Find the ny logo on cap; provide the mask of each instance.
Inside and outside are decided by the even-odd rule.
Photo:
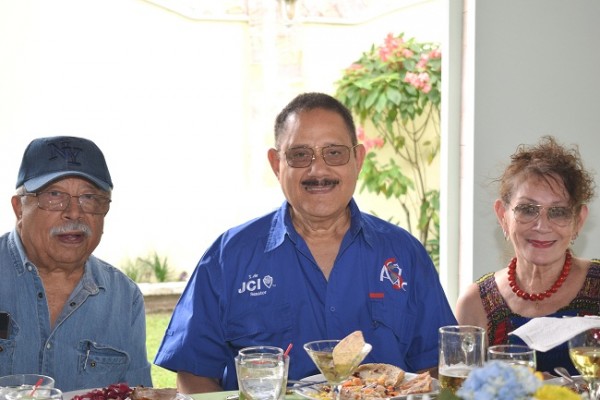
[[[68,141],[61,142],[61,147],[54,143],[49,143],[51,154],[49,160],[54,160],[60,156],[69,164],[74,165],[81,166],[81,163],[77,161],[77,156],[81,153],[82,149],[80,148],[70,146]]]

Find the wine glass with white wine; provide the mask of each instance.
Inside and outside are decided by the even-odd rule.
[[[568,343],[570,357],[575,367],[581,374],[584,380],[588,381],[590,400],[600,400],[600,329],[594,328],[585,331],[571,338]]]

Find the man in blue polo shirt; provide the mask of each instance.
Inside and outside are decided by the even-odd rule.
[[[349,111],[333,97],[320,93],[306,93],[296,97],[278,115],[275,124],[275,148],[269,150],[268,159],[287,199],[278,210],[225,232],[203,255],[176,307],[155,361],[157,365],[177,372],[178,389],[182,394],[237,389],[234,360],[240,348],[261,344],[285,348],[291,343],[295,344],[290,354],[289,379],[299,379],[319,372],[301,346],[306,342],[322,339],[340,339],[358,329],[373,348],[365,361],[393,364],[412,372],[436,367],[438,358],[438,327],[456,323],[433,264],[422,244],[402,228],[360,211],[352,198],[365,155],[365,147],[357,142],[354,122]]]

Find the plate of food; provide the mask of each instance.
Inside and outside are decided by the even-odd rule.
[[[88,389],[66,392],[63,393],[63,400],[153,400],[193,400],[190,396],[179,393],[175,388],[150,388],[139,386],[131,388],[126,384],[122,383],[112,384],[103,388]]]
[[[439,382],[430,376],[429,372],[419,374],[409,373],[395,366],[388,364],[364,364],[360,365],[350,378],[342,383],[340,394],[342,400],[391,399],[398,400],[407,399],[409,395],[428,395],[432,400],[439,392]],[[323,375],[319,374],[302,379],[300,384],[296,384],[297,388],[292,387],[293,391],[299,395],[311,400],[332,400],[332,390],[328,384],[318,383],[305,387],[305,383],[324,381]]]

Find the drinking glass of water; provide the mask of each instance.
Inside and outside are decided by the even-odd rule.
[[[488,348],[488,360],[490,361],[495,360],[515,365],[523,365],[529,367],[534,370],[536,369],[536,355],[534,350],[525,345],[509,344],[503,344],[501,345],[493,345]]]
[[[15,374],[13,375],[8,375],[0,377],[0,400],[4,400],[7,393],[16,389],[28,389],[32,390],[35,386],[54,388],[55,381],[52,377],[38,374]]]
[[[5,398],[8,400],[63,400],[62,391],[56,388],[53,388],[41,386],[33,389],[29,388],[25,389],[21,388],[12,390],[5,394]]]
[[[287,377],[289,365],[289,356],[284,355],[283,349],[277,347],[265,346],[255,346],[241,349],[235,359],[235,363],[239,390],[240,400],[279,400],[284,398],[287,384]]]

